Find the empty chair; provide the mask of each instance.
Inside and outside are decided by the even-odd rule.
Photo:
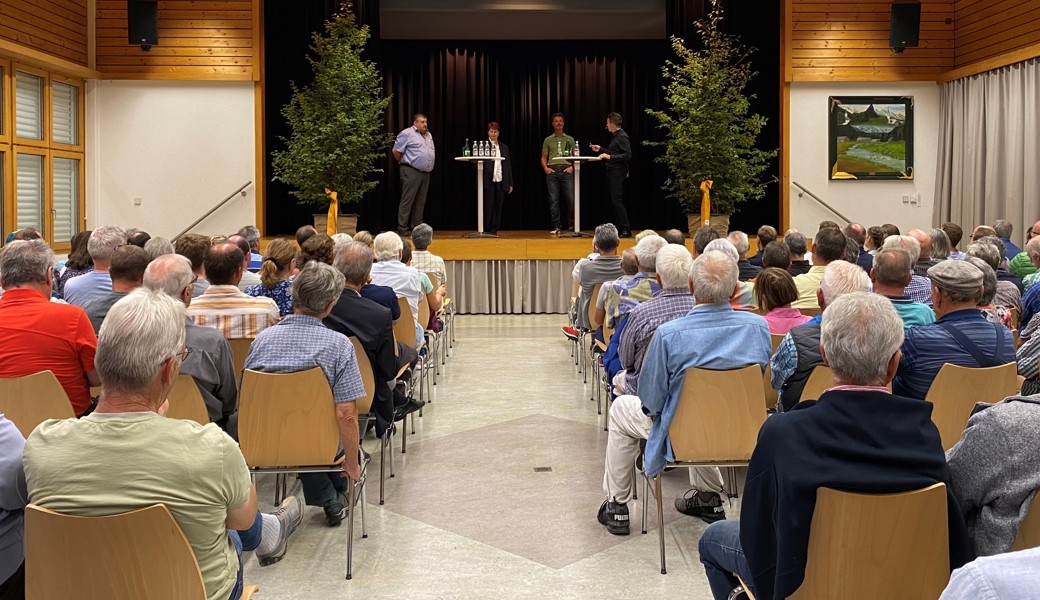
[[[976,402],[993,403],[1015,394],[1018,387],[1016,363],[1010,363],[996,367],[978,368],[971,368],[948,364],[943,365],[930,387],[925,400],[934,404],[932,419],[940,433],[943,449],[948,450],[958,442]]]
[[[14,378],[0,378],[0,412],[13,422],[26,439],[39,424],[48,419],[63,419],[75,417],[71,403],[66,393],[57,379],[51,371],[44,371],[27,376]]]
[[[166,414],[166,418],[186,419],[204,425],[210,422],[207,407],[194,379],[190,375],[180,374],[176,380],[173,387],[168,395],[169,408]]]

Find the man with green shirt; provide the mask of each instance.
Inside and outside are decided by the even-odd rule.
[[[1037,272],[1037,267],[1034,265],[1024,247],[1022,252],[1015,256],[1010,260],[1008,270],[1013,274],[1023,279],[1023,280]],[[1040,235],[1040,221],[1038,221],[1027,231],[1026,236],[1027,246],[1029,241]],[[1035,281],[1035,275],[1032,280]]]
[[[565,122],[563,113],[554,113],[551,121],[555,132],[544,140],[541,153],[541,166],[546,175],[550,206],[550,214],[552,225],[551,235],[558,235],[561,231],[561,225],[566,224],[567,231],[573,227],[573,166],[559,157],[571,155],[576,145],[574,138],[563,132]],[[561,192],[566,202],[566,211],[561,219],[559,203]]]

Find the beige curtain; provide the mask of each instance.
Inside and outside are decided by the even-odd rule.
[[[573,290],[572,270],[576,261],[546,260],[500,260],[496,261],[445,261],[450,296],[457,305],[458,312],[466,314],[517,314],[540,313],[566,313]]]
[[[1015,226],[1012,242],[1024,246],[1024,233],[1040,216],[1040,68],[1040,59],[1035,59],[950,82],[942,85],[936,192],[933,215],[934,224],[950,221],[960,224],[967,234],[978,224],[991,224],[997,219],[1009,219]]]

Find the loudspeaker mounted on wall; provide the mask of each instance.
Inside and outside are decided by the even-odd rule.
[[[140,45],[142,50],[147,51],[154,45],[158,45],[158,5],[157,0],[128,0],[127,4],[128,26],[128,43],[132,45]]]
[[[906,47],[918,47],[919,37],[921,6],[920,2],[910,2],[894,2],[891,6],[890,37],[890,47],[897,53],[901,53]]]

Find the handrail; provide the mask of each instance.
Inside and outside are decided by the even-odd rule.
[[[846,224],[852,223],[853,221],[835,209],[804,186],[793,180],[792,184],[801,190],[798,194],[799,198],[806,194],[846,222]]]
[[[244,195],[245,189],[253,183],[251,180],[242,185],[219,203],[194,222],[174,237],[171,242],[175,241],[180,237],[187,233],[196,226],[233,198],[240,193]]]

